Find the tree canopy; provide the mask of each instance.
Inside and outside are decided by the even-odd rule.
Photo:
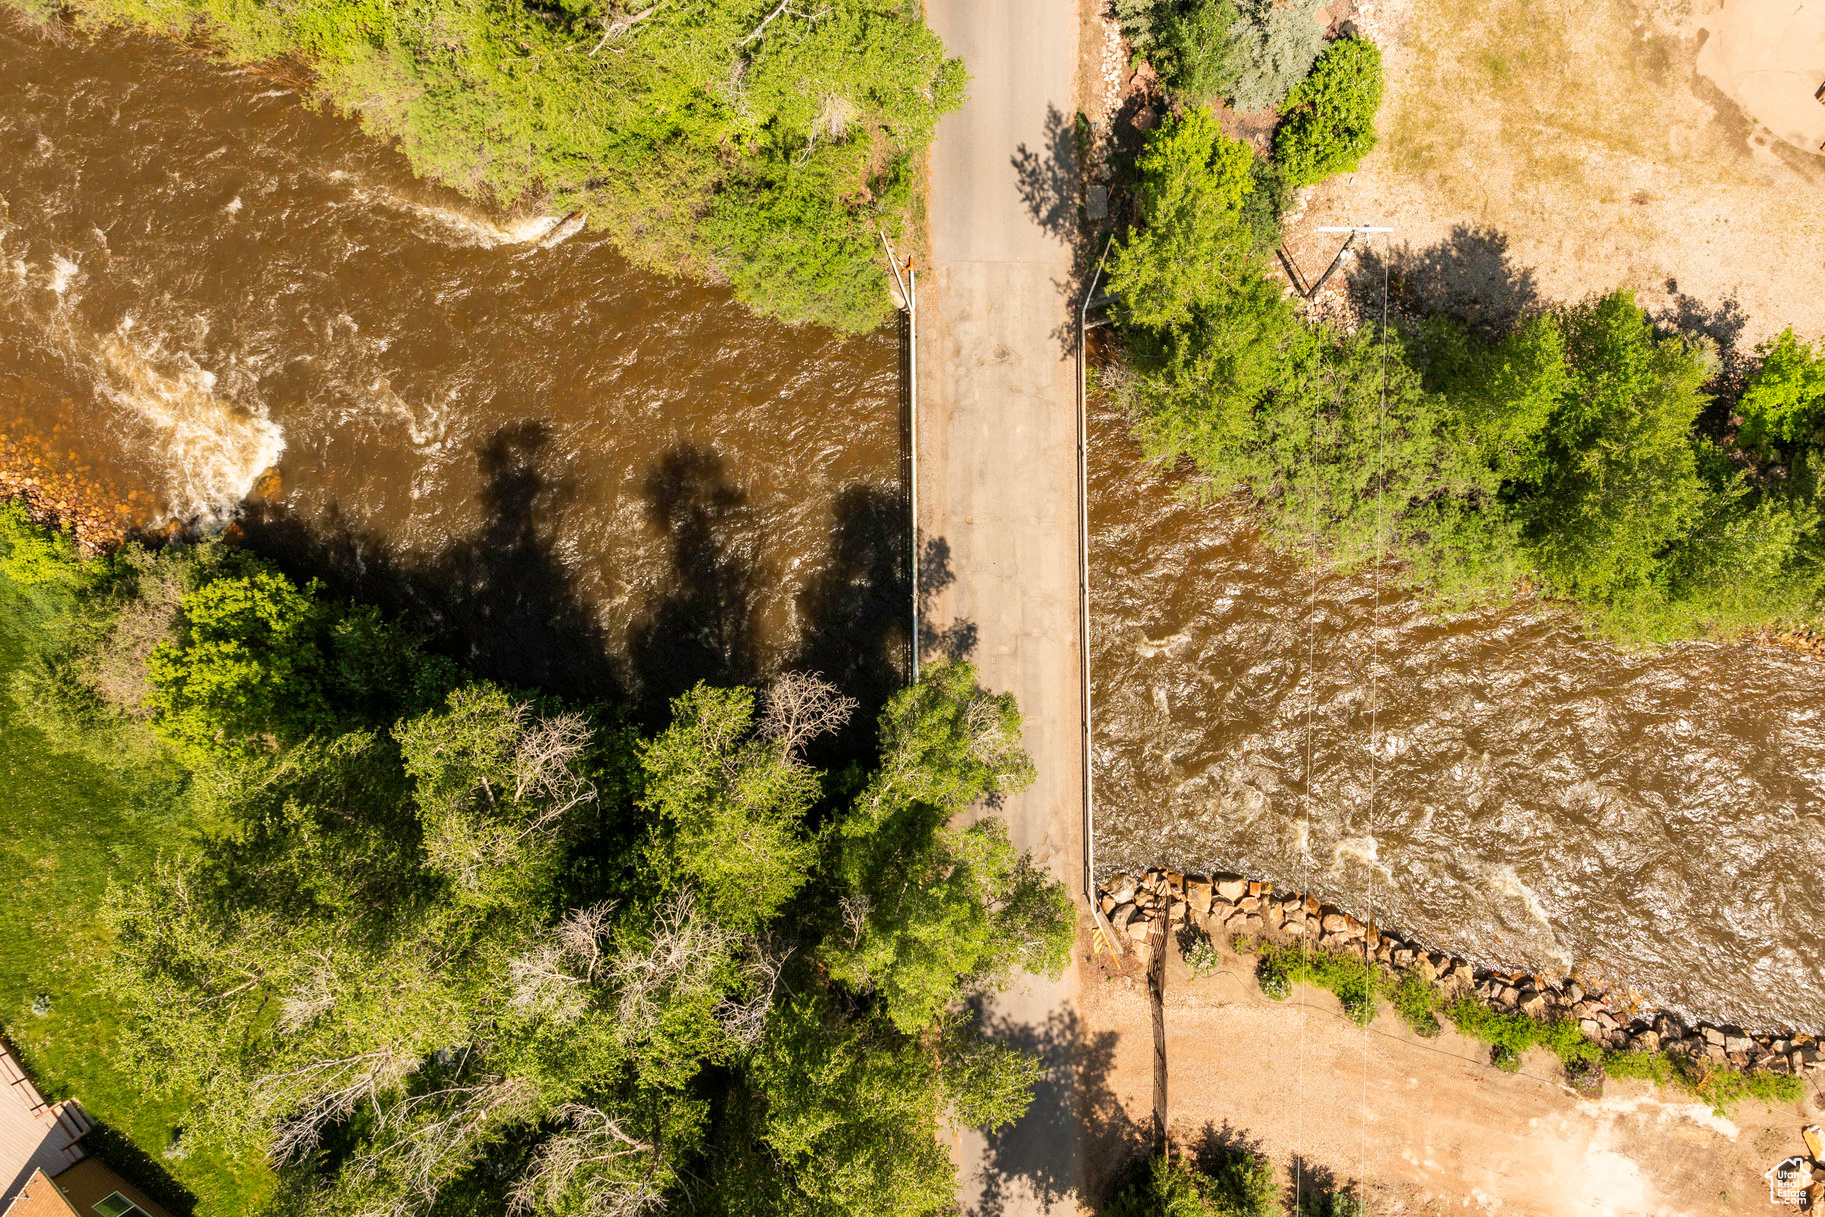
[[[1110,281],[1129,358],[1102,380],[1125,406],[1151,456],[1193,461],[1210,493],[1247,492],[1263,510],[1271,542],[1304,551],[1316,546],[1345,568],[1382,558],[1403,563],[1413,580],[1452,602],[1503,594],[1525,576],[1578,607],[1603,631],[1631,641],[1726,635],[1815,614],[1824,582],[1813,452],[1821,440],[1823,362],[1789,333],[1766,347],[1742,397],[1740,433],[1705,423],[1714,364],[1708,345],[1659,329],[1627,292],[1532,314],[1494,336],[1442,316],[1344,333],[1328,325],[1308,326],[1266,272],[1245,217],[1251,186],[1248,149],[1221,133],[1209,113],[1195,107],[1153,133],[1141,157],[1136,224],[1111,253]]]
[[[505,1211],[568,1217],[655,1212],[933,1214],[950,1211],[957,1180],[938,1133],[947,1126],[1000,1126],[1024,1112],[1040,1067],[1032,1057],[983,1037],[961,999],[1005,984],[1017,967],[1056,972],[1067,956],[1076,920],[1062,886],[1011,845],[1000,820],[971,810],[1031,779],[1012,699],[983,691],[968,664],[935,665],[882,711],[879,758],[860,770],[827,775],[805,761],[806,746],[846,722],[856,704],[814,675],[788,673],[763,690],[699,685],[674,701],[668,726],[643,739],[610,707],[579,707],[471,677],[365,606],[336,601],[250,557],[213,544],[89,560],[15,512],[0,519],[0,577],[56,593],[33,693],[81,708],[46,723],[166,756],[186,774],[162,854],[117,879],[106,903],[113,986],[128,1005],[121,1051],[146,1086],[191,1100],[179,1148],[264,1157],[278,1178],[272,1212],[351,1215]],[[94,676],[125,661],[147,667],[142,706],[101,697]],[[177,586],[155,644],[114,627]],[[380,638],[345,647],[351,630]]]

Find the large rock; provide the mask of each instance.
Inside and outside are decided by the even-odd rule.
[[[1729,1033],[1725,1033],[1723,1039],[1723,1045],[1727,1053],[1747,1053],[1756,1046],[1753,1040],[1744,1035]]]
[[[1258,912],[1261,904],[1260,897],[1253,895],[1244,895],[1235,902],[1237,907],[1245,912],[1253,913]]]
[[[1214,888],[1217,897],[1233,903],[1246,894],[1247,883],[1238,876],[1230,875],[1219,875],[1214,878]]]
[[[1145,942],[1150,935],[1151,919],[1144,916],[1136,916],[1125,924],[1124,931],[1130,939],[1136,942]]]
[[[1106,890],[1118,904],[1128,903],[1134,900],[1138,886],[1134,877],[1126,874],[1118,874],[1111,877]]]
[[[1651,1029],[1635,1032],[1631,1040],[1631,1047],[1645,1052],[1656,1052],[1660,1050],[1661,1041],[1659,1033]]]
[[[1200,915],[1209,914],[1214,888],[1209,879],[1190,875],[1186,880],[1185,887],[1186,899],[1193,912]]]
[[[1322,931],[1327,935],[1343,935],[1347,924],[1346,919],[1342,914],[1333,912],[1324,915],[1320,923]]]
[[[1522,995],[1518,1004],[1522,1013],[1538,1018],[1544,1014],[1547,1004],[1544,995],[1537,991],[1533,991]]]

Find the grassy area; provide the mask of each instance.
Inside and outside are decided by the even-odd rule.
[[[270,1190],[270,1176],[260,1162],[235,1162],[205,1151],[177,1161],[162,1157],[188,1105],[184,1096],[145,1092],[116,1049],[122,1006],[111,992],[104,910],[109,884],[139,875],[181,826],[173,823],[172,776],[150,767],[110,769],[90,759],[54,751],[44,735],[22,719],[10,697],[0,697],[0,788],[8,791],[4,834],[0,832],[0,871],[15,877],[0,911],[0,1024],[42,1092],[52,1098],[75,1097],[99,1125],[91,1140],[116,1167],[177,1212],[206,1217],[249,1213]],[[0,578],[0,687],[6,687],[29,651],[32,627],[45,619],[45,606],[28,600]]]
[[[1626,199],[1631,187],[1622,165],[1683,165],[1693,156],[1693,132],[1674,116],[1685,73],[1677,40],[1652,29],[1634,0],[1603,0],[1581,5],[1563,0],[1421,0],[1411,24],[1412,60],[1400,74],[1384,125],[1390,167],[1418,178],[1463,209],[1503,224],[1524,223],[1546,206],[1556,210],[1583,202],[1613,205]]]

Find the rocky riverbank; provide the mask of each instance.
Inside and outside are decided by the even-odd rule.
[[[0,430],[0,498],[21,501],[38,522],[69,529],[77,545],[87,554],[113,549],[124,541],[135,518],[135,506],[149,510],[150,501],[136,505],[137,492],[126,499],[110,493],[71,462],[61,462],[48,454],[48,445],[34,441],[35,437]]]
[[[1278,945],[1306,943],[1312,950],[1373,960],[1397,978],[1415,974],[1433,988],[1445,1004],[1473,995],[1496,1013],[1519,1015],[1546,1023],[1569,1022],[1587,1039],[1607,1050],[1666,1054],[1684,1059],[1699,1071],[1727,1067],[1746,1072],[1799,1075],[1825,1070],[1825,1046],[1813,1035],[1788,1030],[1778,1034],[1752,1034],[1735,1027],[1685,1022],[1671,1013],[1655,1009],[1634,995],[1593,992],[1575,978],[1551,978],[1484,967],[1437,951],[1365,923],[1346,910],[1298,893],[1278,891],[1272,883],[1230,874],[1205,876],[1151,869],[1144,876],[1112,875],[1098,889],[1102,908],[1122,945],[1146,944],[1161,921],[1168,930],[1186,926],[1233,942]]]

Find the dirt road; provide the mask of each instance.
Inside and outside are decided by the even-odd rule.
[[[1069,339],[1070,228],[1076,223],[1068,169],[1079,14],[1071,0],[927,0],[927,20],[971,73],[969,103],[939,126],[931,157],[930,264],[920,284],[920,536],[926,626],[945,635],[941,649],[975,658],[987,686],[1017,695],[1038,777],[1034,787],[1000,809],[1014,837],[1077,891],[1081,866],[1074,366]],[[968,1135],[957,1147],[965,1211],[1013,1215],[1076,1211],[1078,1135],[1067,1090],[1049,1081],[1026,1121],[995,1138]],[[1061,1079],[1069,1072],[1069,1046],[1046,1030],[1072,1017],[1077,980],[1073,971],[1054,984],[1031,977],[995,1003],[990,1015],[1010,1039],[1043,1047]]]
[[[1798,1105],[1743,1104],[1726,1120],[1680,1092],[1609,1081],[1601,1098],[1579,1098],[1566,1089],[1555,1060],[1536,1049],[1517,1075],[1491,1068],[1486,1048],[1448,1032],[1433,1040],[1418,1039],[1386,1010],[1367,1033],[1346,1019],[1333,996],[1321,991],[1275,1003],[1259,993],[1250,962],[1226,953],[1219,973],[1194,981],[1174,951],[1170,956],[1165,998],[1171,1126],[1176,1144],[1192,1148],[1204,1137],[1255,1147],[1284,1168],[1301,1157],[1307,1191],[1364,1178],[1373,1211],[1384,1214],[1500,1213],[1507,1217],[1715,1217],[1771,1211],[1762,1173],[1790,1154],[1804,1152],[1798,1130],[1821,1109],[1814,1086]],[[1124,973],[1099,964],[1084,976],[1081,1090],[1096,1134],[1091,1171],[1116,1169],[1150,1129],[1153,1095],[1151,1022],[1139,962],[1131,960]]]

